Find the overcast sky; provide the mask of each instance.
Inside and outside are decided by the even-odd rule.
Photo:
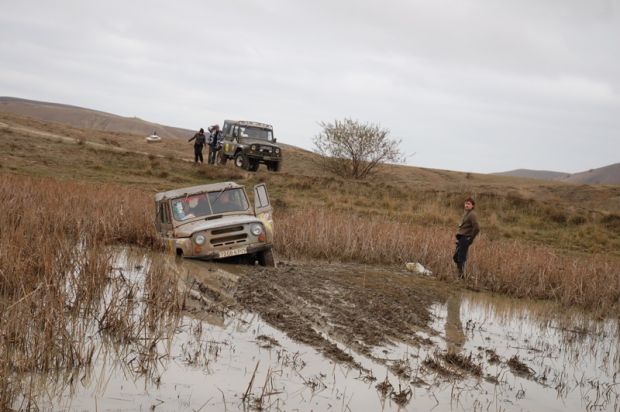
[[[292,0],[102,1],[0,0],[0,95],[70,104],[195,130],[231,117],[272,123],[277,140],[312,150],[312,139],[320,132],[319,122],[347,117],[389,128],[392,137],[401,140],[409,165],[474,172],[493,172],[521,168],[553,170],[572,173],[620,162],[620,0],[427,0],[330,0],[296,1]]]

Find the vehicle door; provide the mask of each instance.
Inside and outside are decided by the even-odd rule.
[[[266,184],[262,183],[254,186],[254,212],[256,217],[259,218],[265,227],[266,233],[266,240],[269,244],[273,242],[273,222],[272,211],[273,211],[266,186]]]
[[[238,142],[238,126],[233,124],[225,127],[223,143],[223,147],[222,149],[225,155],[229,157],[233,157],[236,151],[236,147]]]

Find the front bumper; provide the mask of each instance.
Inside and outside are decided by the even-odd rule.
[[[247,157],[252,160],[256,160],[262,163],[269,162],[274,162],[281,161],[282,157],[280,156],[266,156],[258,154],[254,154],[250,153],[251,154],[247,154]]]
[[[245,245],[235,245],[216,249],[210,248],[204,246],[200,247],[192,242],[191,239],[176,239],[176,249],[181,249],[183,252],[183,257],[204,260],[213,260],[225,258],[231,256],[236,256],[249,255],[271,249],[273,244],[269,243],[261,243]],[[245,249],[245,253],[234,253],[241,249]],[[229,256],[222,256],[231,253]]]

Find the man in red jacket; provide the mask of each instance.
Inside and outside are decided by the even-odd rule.
[[[474,211],[475,206],[475,202],[470,196],[464,201],[464,208],[465,212],[456,234],[456,250],[453,259],[457,266],[460,278],[464,278],[464,268],[467,258],[468,250],[473,241],[480,231],[476,214]]]

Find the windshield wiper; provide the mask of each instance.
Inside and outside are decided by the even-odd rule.
[[[213,203],[217,202],[217,201],[221,195],[222,195],[224,191],[231,189],[231,187],[229,186],[224,188],[217,194],[217,195],[213,201]]]

